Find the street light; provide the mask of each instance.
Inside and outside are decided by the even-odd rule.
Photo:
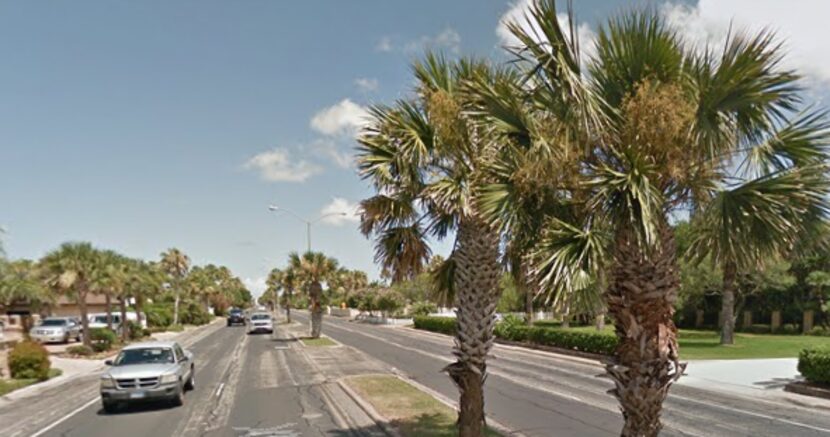
[[[268,210],[274,212],[278,212],[282,211],[287,213],[302,222],[306,224],[307,236],[307,251],[311,252],[311,226],[326,218],[334,216],[347,216],[348,214],[344,212],[335,212],[322,215],[313,220],[308,220],[289,209],[273,205],[268,206]]]

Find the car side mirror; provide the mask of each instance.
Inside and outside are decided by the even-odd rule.
[[[107,360],[103,363],[108,366],[112,366],[113,364],[113,360]]]

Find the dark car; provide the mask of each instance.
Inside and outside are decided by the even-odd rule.
[[[245,325],[245,316],[242,310],[238,309],[233,309],[229,311],[227,319],[227,326],[230,326],[238,324],[241,325]]]

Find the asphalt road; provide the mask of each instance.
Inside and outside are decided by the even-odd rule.
[[[615,399],[605,392],[613,386],[609,380],[596,377],[604,371],[595,364],[556,355],[507,346],[497,345],[488,366],[489,375],[485,388],[487,416],[512,429],[529,436],[618,436],[622,423]],[[830,415],[825,411],[800,407],[790,404],[730,395],[675,385],[664,409],[665,436],[716,436],[830,436]],[[352,346],[382,361],[391,367],[451,400],[457,397],[456,389],[441,369],[452,361],[450,337],[406,328],[365,325],[330,317],[325,320],[323,332],[341,343]],[[297,313],[296,318],[303,323],[308,321],[307,314]]]
[[[156,436],[345,436],[351,434],[324,378],[312,371],[305,354],[298,353],[299,343],[266,335],[246,335],[244,327],[218,327],[187,348],[194,353],[196,362],[196,388],[186,394],[184,407],[172,407],[159,402],[125,407],[114,414],[105,414],[97,395],[98,375],[88,377],[59,392],[44,394],[41,408],[48,409],[50,404],[62,407],[68,405],[75,409],[61,416],[55,416],[26,428],[14,428],[11,415],[4,417],[0,410],[0,435],[7,436],[127,437]],[[25,415],[50,414],[44,411],[27,413]]]

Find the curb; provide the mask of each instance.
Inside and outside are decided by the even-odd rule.
[[[826,399],[830,399],[830,387],[810,383],[802,381],[795,382],[792,382],[784,386],[784,391],[817,398]],[[826,407],[820,406],[820,408],[828,408]]]
[[[355,392],[342,379],[336,381],[338,385],[376,424],[388,437],[402,437],[399,433],[390,426],[388,420],[375,410],[373,406],[366,401],[359,395]]]

